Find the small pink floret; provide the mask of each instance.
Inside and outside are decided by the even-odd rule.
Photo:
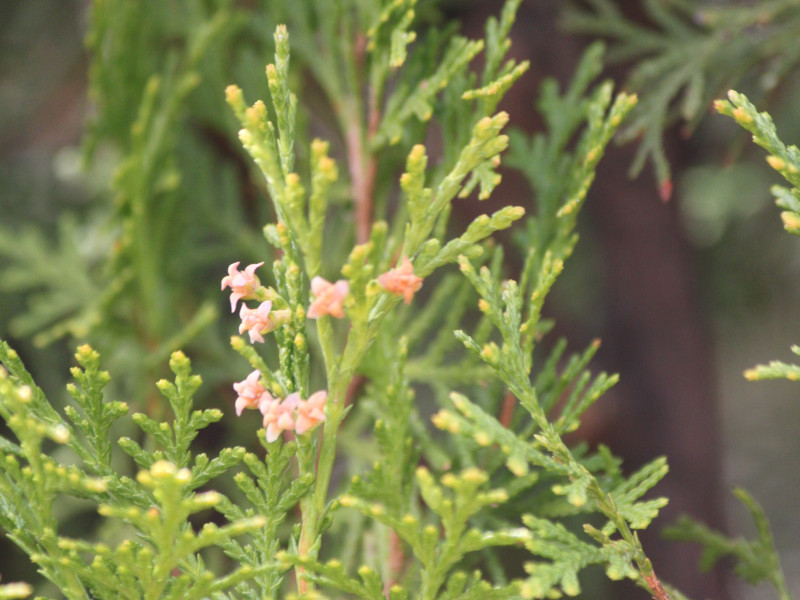
[[[258,407],[263,416],[263,425],[266,430],[266,440],[270,443],[275,442],[284,431],[294,431],[297,435],[301,435],[312,429],[325,420],[324,408],[327,397],[327,391],[318,391],[311,395],[308,400],[302,400],[299,393],[295,392],[281,400],[270,397],[264,399]]]
[[[258,278],[255,274],[255,270],[264,264],[264,262],[248,265],[243,272],[238,270],[239,262],[234,262],[228,268],[228,275],[222,278],[221,283],[221,291],[230,286],[231,290],[230,302],[231,304],[231,312],[235,312],[236,306],[239,300],[244,300],[253,298],[256,289],[260,286],[260,282]]]
[[[271,443],[277,440],[283,431],[295,429],[295,423],[293,414],[296,401],[292,396],[296,396],[299,400],[299,394],[292,394],[282,401],[275,399],[271,399],[262,403],[259,408],[263,416],[263,425],[266,430],[266,438],[267,442]]]
[[[266,389],[260,382],[260,370],[255,370],[249,374],[245,380],[232,385],[238,396],[235,402],[235,408],[237,416],[240,416],[244,409],[254,409],[259,408],[261,404],[268,400],[272,400],[272,397]]]
[[[301,401],[297,407],[297,416],[295,430],[297,434],[302,434],[313,428],[321,422],[325,420],[324,408],[327,398],[327,392],[323,390],[314,393],[305,401]]]
[[[311,280],[311,290],[315,297],[310,306],[307,313],[308,318],[316,319],[325,315],[329,315],[336,318],[344,318],[343,302],[349,292],[349,283],[345,280],[340,280],[335,283],[331,283],[321,277],[317,276]]]
[[[248,332],[251,343],[259,342],[263,344],[264,340],[262,334],[272,331],[277,327],[277,323],[275,322],[270,314],[272,305],[271,301],[264,301],[255,309],[251,309],[243,304],[240,310],[241,323],[239,329],[239,333]]]
[[[402,296],[406,305],[410,304],[414,294],[422,287],[423,278],[413,274],[413,265],[407,257],[403,257],[401,266],[394,268],[379,276],[377,280],[380,285],[388,292],[395,295]]]

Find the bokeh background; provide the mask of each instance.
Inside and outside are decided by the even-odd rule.
[[[800,597],[800,414],[797,385],[786,382],[747,383],[742,370],[774,358],[792,362],[791,345],[800,342],[800,242],[784,233],[768,190],[778,179],[731,121],[711,113],[688,139],[676,129],[664,133],[676,190],[668,203],[660,201],[656,181],[648,168],[636,180],[627,176],[634,148],[629,145],[612,149],[603,161],[579,227],[581,242],[547,307],[576,349],[599,337],[603,342],[594,367],[621,374],[621,382],[591,413],[579,433],[593,443],[607,443],[632,468],[664,453],[673,471],[657,490],[673,499],[660,522],[666,524],[685,511],[732,534],[752,534],[751,524],[727,490],[734,485],[745,486],[762,503],[770,520],[794,597]],[[5,0],[0,3],[0,226],[15,230],[34,227],[54,235],[62,214],[71,213],[78,222],[94,202],[107,202],[114,158],[99,154],[89,172],[79,170],[80,145],[86,119],[93,109],[87,95],[88,56],[84,44],[88,3],[84,0]],[[566,83],[588,38],[567,34],[559,24],[559,0],[524,1],[514,31],[514,56],[532,61],[531,71],[511,92],[504,106],[517,126],[532,132],[541,126],[533,110],[540,80],[551,75]],[[665,543],[651,535],[647,540],[659,573],[695,598],[767,598],[770,591],[744,587],[718,572],[701,576],[693,566],[698,554],[683,544]],[[1,278],[5,266],[0,262],[0,335],[19,349],[45,389],[60,394],[72,350],[67,340],[37,347],[9,326],[26,307],[26,299]],[[799,79],[790,74],[769,107],[784,141],[800,140]],[[477,34],[498,3],[492,0],[445,1],[446,10],[461,21],[465,32]],[[4,542],[0,549],[0,573],[4,581],[36,577],[14,547]],[[496,195],[526,195],[522,178],[509,171]],[[626,65],[611,66],[608,75],[624,83]]]

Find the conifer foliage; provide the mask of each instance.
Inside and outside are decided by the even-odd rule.
[[[583,569],[600,567],[611,580],[630,579],[657,600],[683,597],[660,579],[636,532],[649,527],[667,501],[649,493],[669,470],[662,457],[627,475],[609,448],[568,444],[565,435],[578,429],[584,412],[618,381],[616,376],[587,369],[600,343],[570,355],[565,340],[550,341],[542,307],[577,243],[576,223],[606,147],[638,101],[599,78],[604,50],[598,43],[587,50],[566,90],[547,79],[538,106],[546,128],[532,137],[513,130],[498,103],[529,66],[506,56],[519,0],[506,0],[477,41],[438,25],[435,10],[411,0],[232,2],[94,0],[91,13],[92,91],[96,109],[85,146],[89,160],[107,144],[120,155],[111,200],[83,228],[108,244],[67,267],[81,272],[83,290],[53,273],[48,242],[38,233],[0,233],[0,251],[13,260],[2,276],[6,287],[36,291],[16,330],[45,342],[62,334],[93,341],[78,346],[65,406],[41,389],[10,345],[0,342],[0,413],[7,427],[0,438],[0,527],[66,599],[335,598],[449,600],[558,597],[581,594]],[[506,204],[459,227],[452,212],[490,197],[500,182],[502,161],[524,173],[533,191],[522,206]],[[732,545],[702,528],[685,526],[680,534],[706,543],[709,562],[726,553],[741,559],[746,577],[776,581],[774,571],[756,571],[750,555],[775,557],[763,527],[757,543]],[[781,147],[760,116],[752,115],[779,172],[797,177],[796,148]],[[62,500],[90,505],[99,523],[78,535],[59,518]],[[797,190],[780,190],[787,229],[799,231]],[[64,226],[57,244],[78,254],[78,227]],[[0,598],[25,597],[31,586],[15,583],[0,586]],[[106,353],[125,385],[115,385],[94,345]],[[792,377],[797,367],[774,366],[753,373]],[[516,251],[522,257],[520,272],[510,272],[503,258]],[[513,241],[505,248],[493,234],[514,227]],[[197,437],[222,439],[207,454]]]

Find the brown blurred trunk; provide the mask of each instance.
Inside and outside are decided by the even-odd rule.
[[[661,204],[653,178],[643,176],[632,182],[625,176],[634,150],[630,147],[609,152],[600,170],[587,205],[587,214],[596,235],[604,266],[604,325],[601,334],[604,344],[597,358],[604,368],[621,374],[621,382],[610,394],[611,408],[600,421],[596,436],[627,460],[625,464],[630,470],[660,455],[667,455],[671,472],[655,490],[670,499],[659,520],[662,525],[671,523],[684,512],[718,529],[722,528],[721,464],[713,353],[698,297],[697,276],[691,250],[681,230],[675,203]],[[641,536],[660,576],[694,598],[724,598],[720,574],[700,574],[698,570],[699,548],[666,542],[649,533]],[[681,166],[673,160],[673,168]]]

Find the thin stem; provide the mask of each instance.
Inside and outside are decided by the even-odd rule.
[[[649,575],[642,575],[647,586],[650,590],[654,600],[670,600],[670,596],[665,590],[655,573],[650,565],[650,571]],[[649,558],[646,563],[650,564]]]
[[[321,510],[316,501],[316,494],[312,493],[305,496],[300,502],[301,516],[301,534],[298,546],[298,553],[302,556],[308,555],[312,550],[318,535]],[[319,478],[321,450],[318,454],[316,451],[316,443],[311,447],[298,447],[298,459],[299,473],[314,472],[315,464]],[[308,591],[308,582],[303,575],[304,571],[303,567],[298,565],[294,568],[299,592],[303,593]]]
[[[531,387],[518,386],[518,396],[531,413],[532,418],[540,426],[545,444],[556,460],[564,464],[571,464],[586,473],[590,480],[587,491],[594,500],[598,510],[611,521],[621,536],[634,550],[633,560],[645,584],[655,600],[670,600],[669,594],[664,589],[655,573],[651,562],[645,552],[637,535],[633,533],[624,517],[617,508],[610,494],[605,492],[595,476],[580,465],[553,426],[548,421],[546,415],[539,402],[535,389]]]
[[[322,440],[317,457],[315,490],[301,501],[302,526],[298,550],[301,557],[312,551],[318,537],[321,517],[327,502],[332,472],[335,460],[338,431],[352,391],[356,385],[352,377],[356,364],[341,365],[334,347],[334,336],[328,317],[318,320],[318,333],[327,375],[329,397],[326,421],[323,430]],[[348,95],[340,102],[333,102],[345,139],[354,206],[354,216],[357,244],[366,243],[369,239],[372,225],[373,197],[377,165],[374,155],[368,151],[368,140],[376,133],[380,120],[379,102],[382,89],[370,88],[366,132],[364,125],[363,107],[357,95]],[[366,42],[366,37],[360,33],[354,45],[354,51],[349,62],[352,67],[351,79],[357,79],[364,65]],[[352,335],[352,329],[343,356],[347,357],[355,342],[359,347],[354,355],[360,357],[361,346],[368,346],[371,340]],[[296,571],[299,592],[308,591],[309,583],[303,576],[302,568],[298,567]],[[358,90],[362,87],[356,84],[352,89]]]
[[[348,167],[351,179],[355,215],[356,241],[360,244],[369,240],[372,221],[373,199],[373,194],[377,165],[374,156],[367,151],[364,136],[363,124],[360,117],[351,110],[346,111],[349,113],[345,132],[348,156]]]
[[[404,543],[394,529],[389,530],[389,545],[387,561],[388,572],[389,572],[384,589],[384,594],[388,596],[389,590],[399,581],[405,562]]]
[[[351,79],[353,80],[355,93],[347,96],[341,114],[341,125],[345,135],[348,157],[348,167],[351,179],[355,215],[356,241],[360,244],[368,241],[371,229],[373,208],[373,196],[377,164],[374,156],[369,150],[369,141],[377,130],[380,121],[379,98],[383,87],[370,86],[365,128],[364,110],[358,94],[361,87],[366,51],[367,37],[361,32],[356,37],[351,58],[348,62],[352,67]]]
[[[505,428],[510,428],[511,422],[516,404],[516,397],[509,391],[507,391],[504,397],[503,402],[498,420]]]
[[[778,561],[776,571],[773,582],[780,600],[792,600],[792,597],[788,589],[783,571]]]

